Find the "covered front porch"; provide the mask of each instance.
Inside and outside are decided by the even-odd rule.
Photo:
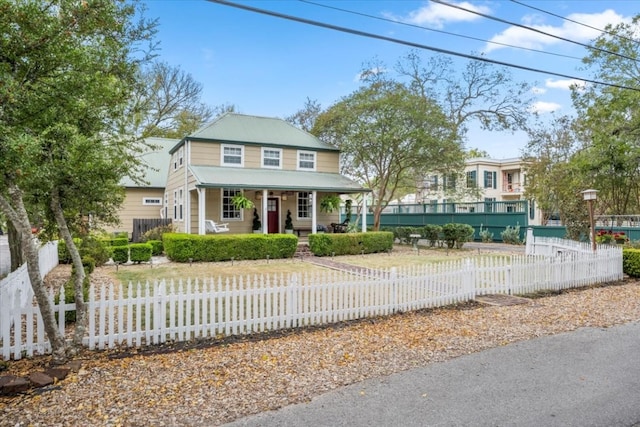
[[[331,211],[320,209],[324,197],[340,195],[355,195],[369,191],[358,184],[339,174],[331,173],[258,170],[212,167],[192,167],[192,171],[197,178],[197,182],[189,191],[185,232],[195,234],[207,234],[205,220],[228,224],[229,233],[285,233],[288,213],[290,213],[293,230],[299,234],[313,234],[321,230],[329,231],[331,224],[340,222],[340,212],[339,207]],[[233,198],[241,194],[253,204],[252,208],[240,209],[234,206]],[[366,216],[361,223],[361,230],[366,232]],[[361,211],[366,214],[367,208],[360,206]],[[255,223],[256,215],[259,226]]]

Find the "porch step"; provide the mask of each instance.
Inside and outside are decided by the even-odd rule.
[[[295,258],[298,258],[303,257],[305,258],[309,257],[314,256],[312,252],[310,251],[309,244],[307,243],[298,243],[297,249],[294,255]]]

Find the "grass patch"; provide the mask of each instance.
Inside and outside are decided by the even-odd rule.
[[[263,260],[259,261],[222,262],[200,263],[170,263],[152,266],[148,265],[131,265],[121,266],[116,270],[115,266],[106,267],[107,274],[115,280],[124,284],[131,282],[133,283],[160,280],[175,280],[191,278],[230,278],[236,276],[243,276],[283,274],[307,272],[317,270],[324,270],[324,268],[296,260]]]

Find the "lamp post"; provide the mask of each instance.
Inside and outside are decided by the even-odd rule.
[[[582,191],[583,199],[587,202],[589,215],[592,250],[595,252],[596,250],[596,243],[594,213],[593,204],[597,198],[597,194],[598,190],[593,189],[590,189]]]

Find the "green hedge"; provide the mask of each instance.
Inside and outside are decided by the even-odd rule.
[[[112,258],[114,262],[119,263],[127,263],[129,259],[129,247],[127,246],[116,246],[112,248]]]
[[[465,243],[473,239],[474,231],[473,227],[467,224],[454,223],[450,223],[442,226],[442,232],[444,240],[446,243],[448,248],[454,248],[461,249]]]
[[[187,262],[191,260],[197,262],[227,261],[232,259],[242,260],[266,259],[268,255],[272,259],[293,257],[297,248],[298,239],[295,235],[285,234],[248,234],[226,235],[197,235],[174,233],[165,233],[163,237],[164,251],[169,259],[176,262]]]
[[[152,247],[152,254],[153,256],[157,256],[162,255],[162,254],[164,250],[163,246],[163,242],[160,240],[148,240],[146,243],[150,244]]]
[[[623,272],[628,275],[632,277],[640,277],[640,249],[623,249]]]
[[[131,262],[135,262],[137,263],[150,261],[152,256],[152,245],[148,243],[133,243],[129,245],[129,254]]]
[[[318,256],[345,255],[350,255],[366,253],[384,252],[393,249],[394,236],[393,232],[382,231],[378,232],[356,233],[316,234],[309,234],[309,245],[311,252]]]

